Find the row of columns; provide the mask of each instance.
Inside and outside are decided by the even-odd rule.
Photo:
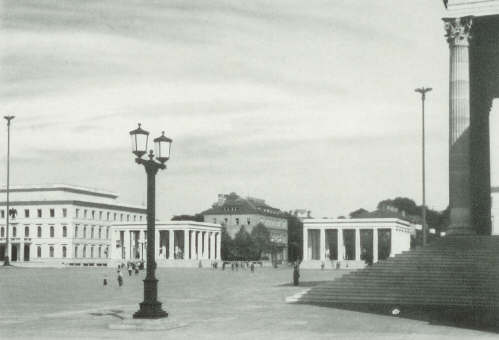
[[[309,253],[309,249],[308,230],[319,230],[320,234],[319,244],[320,256],[321,261],[326,261],[326,239],[325,228],[315,229],[303,228],[303,259],[310,260],[311,254]],[[343,233],[343,229],[337,229],[337,254],[338,262],[345,258],[345,251]],[[360,262],[361,258],[361,254],[360,233],[361,229],[351,229],[355,231],[355,260]],[[378,262],[378,236],[377,229],[373,229],[373,263]],[[330,230],[335,230],[333,229],[327,229]]]
[[[183,229],[183,259],[202,259],[221,260],[221,232],[217,232],[197,230],[187,229]],[[123,237],[123,253],[122,257],[126,260],[134,260],[135,258],[133,251],[135,245],[138,245],[139,258],[145,259],[146,255],[146,230],[139,231],[135,230],[125,230]],[[160,258],[160,244],[161,240],[160,235],[161,230],[156,230],[155,239],[155,259],[167,259],[171,260],[175,259],[175,230],[171,229],[166,231],[168,232],[168,257],[164,253]]]
[[[184,236],[184,242],[186,242],[186,246],[184,246],[185,252],[183,253],[187,254],[186,259],[204,259],[221,260],[220,250],[221,251],[221,232],[216,232],[193,230],[185,230],[186,234]],[[189,245],[186,241],[190,239],[190,250]]]

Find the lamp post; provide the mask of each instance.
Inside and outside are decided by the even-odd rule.
[[[421,94],[422,106],[422,218],[423,246],[427,244],[428,231],[428,227],[426,221],[426,212],[425,189],[425,117],[425,103],[426,93],[432,90],[432,88],[421,87],[414,90]]]
[[[155,177],[158,171],[166,168],[165,162],[170,158],[170,153],[172,140],[164,135],[164,131],[160,137],[154,139],[157,163],[154,159],[155,155],[151,149],[146,160],[142,158],[146,153],[149,133],[141,128],[140,122],[137,129],[130,131],[130,135],[132,144],[132,153],[136,156],[135,162],[144,166],[147,176],[147,248],[146,252],[147,260],[147,272],[144,281],[144,300],[140,305],[140,309],[132,317],[139,318],[154,319],[167,317],[168,313],[162,309],[161,304],[157,299],[157,280],[155,276],[156,263],[155,260]]]
[[[9,256],[10,258],[9,245],[9,214],[10,216],[9,209],[9,194],[10,172],[10,125],[11,121],[16,116],[4,116],[7,122],[7,172],[6,195],[6,245],[4,262],[4,266],[10,266]]]

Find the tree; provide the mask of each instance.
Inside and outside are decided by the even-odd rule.
[[[288,261],[296,261],[302,259],[302,248],[303,228],[303,224],[301,220],[297,217],[291,214],[286,214],[288,225]]]
[[[234,253],[234,243],[232,239],[228,233],[226,228],[223,224],[221,232],[221,256],[222,260],[233,260],[235,256]]]
[[[265,252],[269,252],[272,250],[272,246],[270,237],[270,233],[263,223],[258,223],[252,230],[250,234],[253,242],[254,248],[254,252],[256,253],[257,259],[261,259],[261,255]]]
[[[349,215],[350,218],[356,218],[361,216],[369,212],[365,209],[361,208],[351,212]]]
[[[241,226],[240,230],[236,234],[234,238],[233,243],[234,247],[233,248],[236,261],[237,260],[255,260],[256,256],[255,248],[250,234],[246,230],[244,226]]]
[[[198,214],[192,215],[185,214],[181,215],[177,215],[173,216],[172,221],[189,221],[204,222],[204,218],[202,214]]]

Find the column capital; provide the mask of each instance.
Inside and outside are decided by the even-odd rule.
[[[472,16],[465,16],[467,17],[453,18],[444,18],[444,27],[446,32],[445,35],[450,46],[468,46],[471,38]]]

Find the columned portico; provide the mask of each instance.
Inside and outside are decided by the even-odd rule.
[[[207,223],[188,221],[173,221],[165,223],[156,222],[155,253],[155,259],[158,267],[165,266],[194,267],[198,267],[200,261],[203,267],[209,267],[209,264],[220,259],[220,244],[216,240],[216,235],[220,235],[220,225]],[[124,244],[135,243],[134,235],[141,235],[147,226],[141,223],[131,223],[129,224],[119,224],[112,226],[113,232],[112,231],[113,239],[110,241],[113,246],[111,250],[111,258],[115,264],[121,263],[124,261],[130,261],[139,260],[136,258],[122,257],[121,253],[122,249],[119,240],[122,234],[124,235]]]
[[[358,268],[387,258],[410,249],[411,234],[415,233],[415,226],[404,220],[393,218],[368,218],[364,219],[305,219],[303,229],[304,233],[303,244],[303,250],[307,249],[302,264],[303,268],[318,268],[324,266],[328,268]]]

